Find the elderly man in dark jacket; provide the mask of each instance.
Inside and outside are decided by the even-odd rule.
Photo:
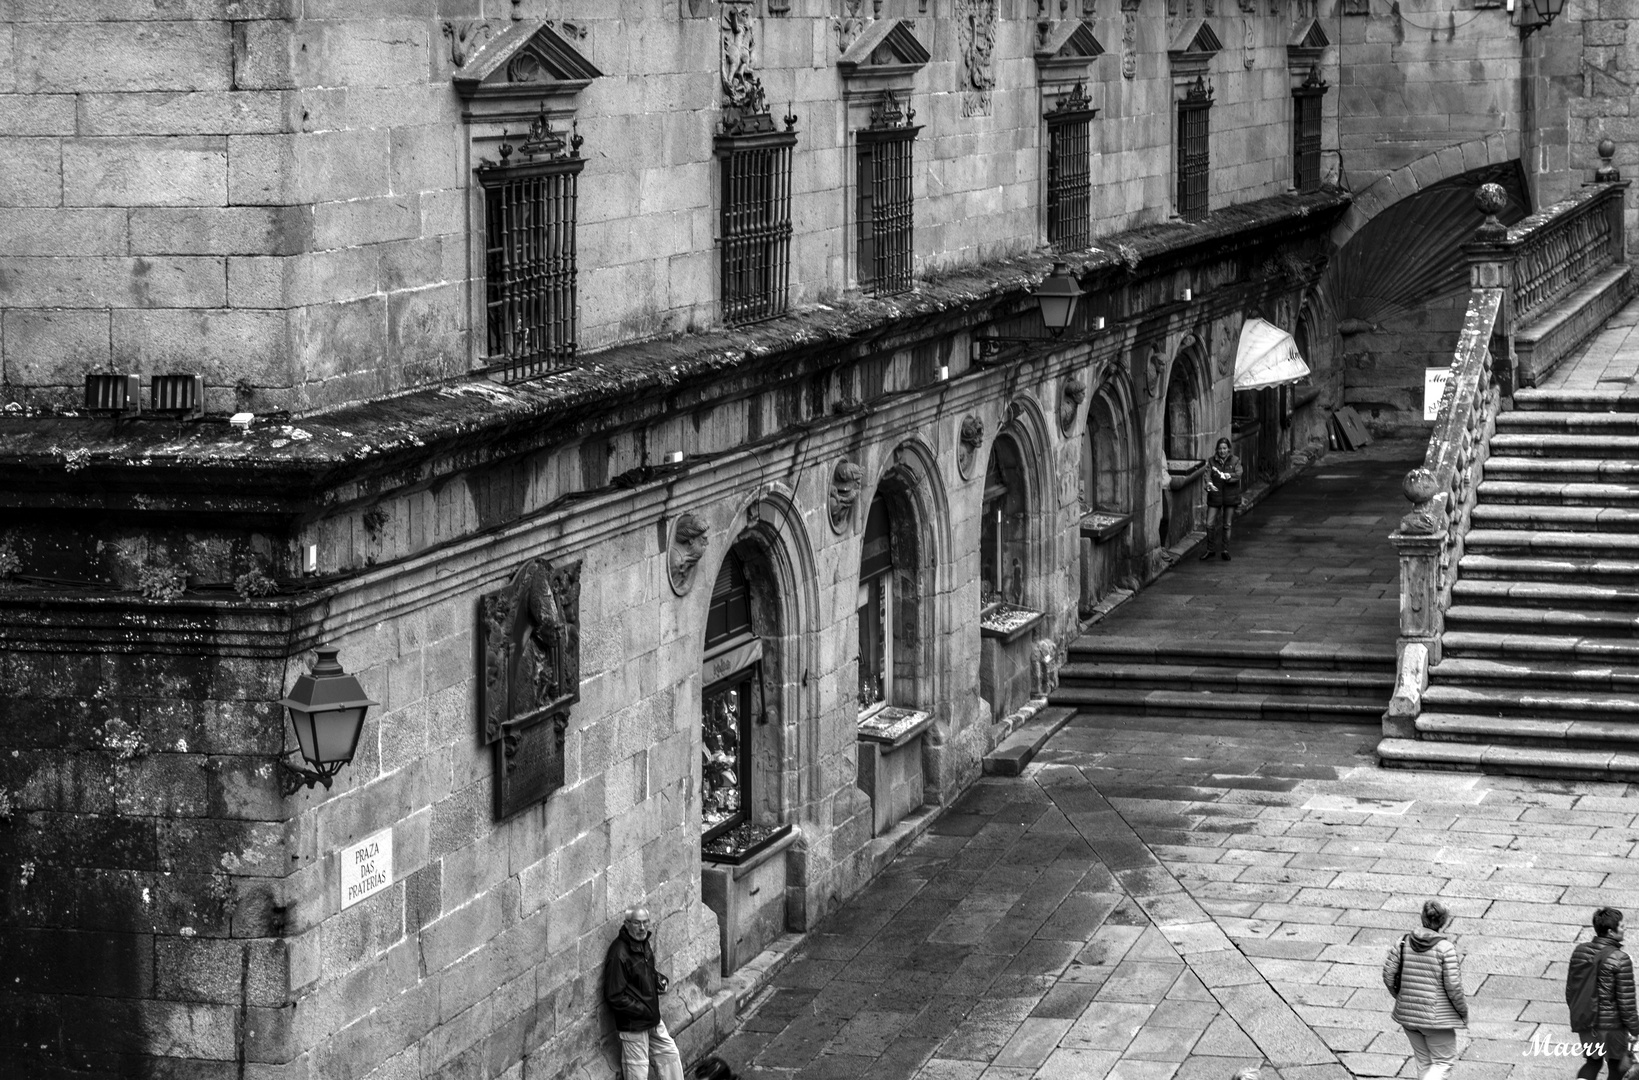
[[[1596,1080],[1602,1060],[1608,1067],[1610,1080],[1619,1080],[1630,1064],[1630,1042],[1639,1032],[1639,1008],[1636,1004],[1635,983],[1632,962],[1623,949],[1622,911],[1605,906],[1593,914],[1594,939],[1575,945],[1568,965],[1566,991],[1572,1029],[1577,1035],[1586,1060],[1576,1075],[1583,1080]]]
[[[1443,933],[1451,920],[1450,912],[1439,900],[1426,900],[1422,912],[1422,927],[1391,946],[1384,962],[1383,980],[1396,1000],[1392,1017],[1403,1026],[1419,1067],[1421,1080],[1444,1080],[1457,1060],[1457,1028],[1466,1027],[1468,1007],[1461,982],[1460,958],[1454,945]]]
[[[680,1053],[661,1018],[659,999],[667,990],[667,978],[656,970],[652,936],[654,925],[647,910],[638,908],[627,911],[622,929],[607,951],[604,973],[604,997],[614,1016],[621,1046],[621,1063],[624,1080],[647,1080],[651,1062],[662,1080],[684,1080]]]

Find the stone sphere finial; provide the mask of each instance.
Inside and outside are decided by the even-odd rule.
[[[1620,179],[1620,172],[1614,165],[1612,160],[1617,146],[1614,141],[1608,137],[1600,140],[1596,148],[1598,154],[1601,159],[1601,164],[1595,169],[1595,182],[1613,182]]]
[[[1407,500],[1415,505],[1428,502],[1436,492],[1438,482],[1433,472],[1425,467],[1417,467],[1409,470],[1402,482],[1402,491]]]
[[[1481,184],[1475,194],[1475,205],[1486,217],[1476,233],[1477,237],[1484,240],[1503,239],[1507,234],[1507,229],[1496,216],[1507,204],[1507,194],[1500,184],[1493,183]]]

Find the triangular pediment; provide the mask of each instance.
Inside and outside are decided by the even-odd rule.
[[[459,94],[468,101],[490,98],[510,99],[573,95],[603,73],[544,20],[523,20],[511,24],[506,30],[489,40],[452,73],[452,82]]]
[[[1330,42],[1321,25],[1317,19],[1311,19],[1299,27],[1290,40],[1289,47],[1308,49],[1323,49],[1329,46]]]
[[[837,61],[838,69],[845,75],[879,72],[911,72],[919,69],[930,60],[930,54],[903,19],[891,18],[875,20],[861,33]]]
[[[1035,50],[1035,56],[1038,62],[1057,61],[1088,61],[1103,54],[1106,50],[1093,34],[1091,24],[1082,20],[1067,20],[1055,23]]]
[[[1202,18],[1186,24],[1175,37],[1168,51],[1174,59],[1181,57],[1208,57],[1222,50],[1223,44],[1209,23]]]

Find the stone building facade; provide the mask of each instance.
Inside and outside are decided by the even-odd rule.
[[[1202,459],[1231,432],[1259,481],[1273,481],[1317,451],[1344,387],[1332,253],[1361,208],[1338,181],[1337,20],[1300,0],[633,0],[460,0],[63,5],[22,0],[0,24],[0,340],[6,408],[0,420],[0,845],[19,872],[5,883],[6,1055],[35,1076],[169,1072],[201,1077],[610,1076],[615,1062],[598,979],[623,909],[648,906],[673,987],[666,1018],[692,1055],[719,1038],[787,941],[856,892],[980,771],[982,756],[1029,708],[1085,614],[1159,573],[1200,523]],[[374,700],[353,757],[328,787],[282,788],[296,738],[279,703],[325,642]],[[1237,335],[1254,314],[1292,332],[1315,374],[1310,387],[1235,395]],[[1084,295],[1071,326],[1050,337],[1033,294],[1069,276]],[[1442,162],[1446,177],[1504,162],[1509,146],[1490,137]]]

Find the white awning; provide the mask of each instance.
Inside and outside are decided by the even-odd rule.
[[[1240,334],[1235,367],[1234,389],[1238,391],[1265,388],[1304,379],[1311,372],[1300,352],[1292,335],[1262,319],[1252,318],[1245,321]]]

